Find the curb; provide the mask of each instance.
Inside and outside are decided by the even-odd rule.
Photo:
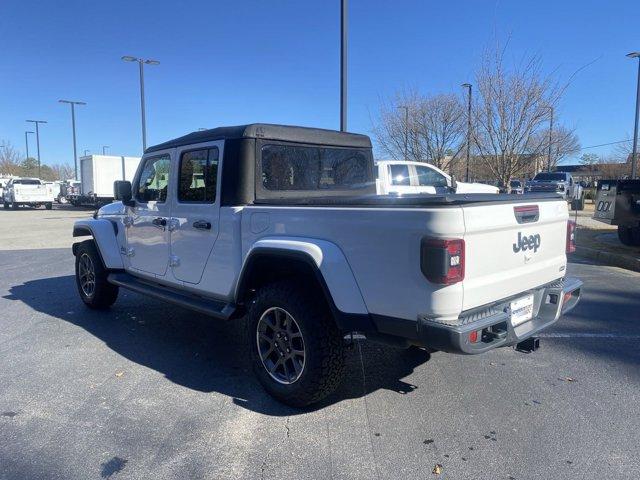
[[[640,258],[636,258],[624,255],[594,249],[586,247],[577,246],[574,255],[595,260],[606,265],[617,267],[633,271],[640,272]]]

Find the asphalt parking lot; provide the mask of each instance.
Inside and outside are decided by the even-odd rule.
[[[242,322],[225,324],[124,290],[109,313],[85,310],[75,291],[70,231],[74,219],[92,212],[60,208],[52,210],[0,211],[0,479],[200,478],[471,479],[638,479],[640,473],[640,274],[598,265],[572,258],[568,271],[585,282],[583,303],[544,334],[539,351],[526,355],[507,348],[469,357],[385,347],[360,340],[348,351],[346,379],[338,391],[311,411],[299,411],[280,405],[265,394],[251,374],[244,345]]]

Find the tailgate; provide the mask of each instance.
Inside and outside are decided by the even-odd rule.
[[[463,208],[465,227],[465,269],[463,310],[481,306],[525,291],[563,277],[566,269],[566,239],[568,212],[566,202],[561,200],[479,205],[471,205]]]
[[[15,185],[14,188],[14,195],[18,201],[43,201],[48,199],[52,194],[48,185]]]

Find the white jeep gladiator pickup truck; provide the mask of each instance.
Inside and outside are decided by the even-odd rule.
[[[11,208],[16,209],[21,205],[37,207],[44,205],[47,210],[52,209],[54,198],[53,190],[51,186],[47,185],[37,178],[11,178],[3,190],[3,205],[5,209]]]
[[[555,195],[530,195],[526,198],[492,194],[457,194],[401,196],[377,195],[371,143],[367,136],[301,127],[255,124],[199,131],[147,149],[132,183],[118,180],[114,186],[115,203],[100,208],[91,219],[76,221],[72,235],[88,239],[73,245],[78,293],[88,308],[102,309],[114,304],[120,287],[173,303],[222,320],[246,318],[249,347],[255,373],[266,390],[280,401],[297,407],[320,401],[340,383],[343,366],[344,335],[357,331],[372,339],[406,347],[413,345],[454,353],[478,354],[497,347],[514,346],[557,321],[560,316],[574,307],[580,298],[581,281],[566,277],[567,252],[573,248],[573,224],[569,222],[566,202]]]

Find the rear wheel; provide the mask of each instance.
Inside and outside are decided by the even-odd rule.
[[[341,381],[344,366],[343,339],[326,305],[310,287],[305,287],[291,281],[283,281],[267,285],[259,289],[249,308],[247,325],[248,329],[247,339],[249,344],[254,372],[265,390],[282,403],[295,407],[303,407],[319,401],[335,390]]]
[[[632,230],[631,227],[623,226],[618,226],[618,237],[620,241],[623,245],[632,246],[633,242],[631,230]]]
[[[108,271],[103,265],[95,244],[93,240],[88,240],[81,243],[77,248],[75,267],[77,288],[82,300],[89,308],[96,309],[107,309],[116,301],[119,290],[117,286],[111,284],[107,282]]]
[[[52,208],[52,204],[51,202],[47,202],[46,204],[45,202],[45,207],[47,210],[51,210]]]

